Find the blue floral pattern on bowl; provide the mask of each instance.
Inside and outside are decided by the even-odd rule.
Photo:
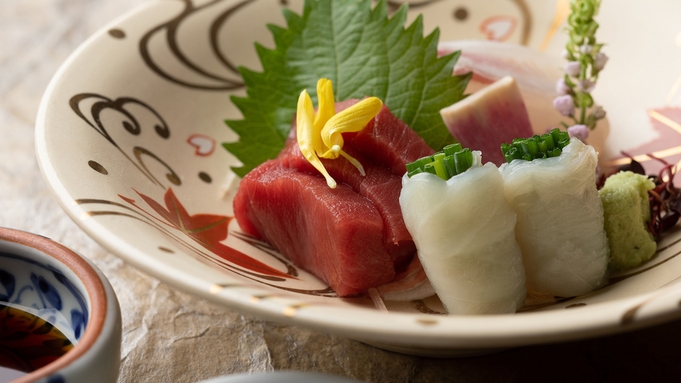
[[[53,265],[26,258],[18,255],[6,252],[0,252],[0,301],[19,307],[28,312],[46,320],[64,333],[69,340],[75,345],[82,335],[88,322],[88,304],[81,290],[75,282],[76,278],[70,278]]]

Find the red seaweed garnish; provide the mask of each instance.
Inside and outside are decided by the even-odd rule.
[[[681,216],[681,194],[678,188],[674,187],[675,166],[665,161],[650,154],[648,156],[660,162],[664,165],[657,175],[649,175],[655,184],[655,188],[648,191],[650,203],[651,219],[649,222],[649,229],[657,241],[659,235],[675,226]]]

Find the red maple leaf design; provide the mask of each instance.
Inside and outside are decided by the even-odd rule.
[[[664,167],[664,163],[657,160],[655,158],[663,160],[670,164],[674,164],[678,165],[681,161],[681,108],[664,107],[666,108],[652,109],[647,111],[653,128],[659,136],[656,139],[625,150],[626,154],[632,157],[643,165],[647,174],[657,174]],[[618,156],[605,165],[615,170],[618,165],[628,164],[629,158],[626,156]],[[677,187],[681,185],[681,177],[675,177],[674,182]]]
[[[179,230],[194,240],[207,250],[233,264],[257,273],[275,277],[296,278],[275,269],[255,259],[250,256],[222,243],[228,237],[228,226],[233,217],[208,214],[200,214],[190,215],[175,195],[171,188],[168,188],[164,196],[164,206],[153,199],[135,190],[135,192],[161,217],[156,219]],[[135,203],[135,200],[119,195],[124,200],[139,209],[150,215]]]

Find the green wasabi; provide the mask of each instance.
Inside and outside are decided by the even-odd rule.
[[[647,176],[634,173],[630,171],[623,171],[607,178],[605,184],[599,193],[604,209],[604,224],[608,239],[611,252],[610,266],[620,270],[633,268],[650,259],[656,253],[656,243],[646,224],[650,221],[650,208],[648,196],[648,191],[655,187],[654,183]]]

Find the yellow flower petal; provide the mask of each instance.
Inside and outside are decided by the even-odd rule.
[[[321,132],[321,138],[323,143],[329,150],[324,154],[328,153],[329,157],[321,155],[324,158],[337,158],[344,142],[342,133],[357,132],[363,129],[379,112],[383,105],[382,101],[375,97],[369,97],[346,109],[336,114],[328,120]]]
[[[337,185],[336,181],[331,177],[317,156],[314,147],[315,136],[313,120],[314,118],[314,107],[308,93],[304,89],[300,95],[298,100],[297,109],[296,130],[297,142],[304,157],[325,177],[327,184],[330,188],[335,188]]]
[[[332,84],[331,80],[322,77],[317,84],[318,109],[314,121],[315,126],[320,132],[327,122],[335,113],[335,103]]]
[[[335,103],[331,79],[321,78],[317,84],[317,92],[319,103],[316,114],[311,99],[306,90],[302,91],[298,100],[297,111],[297,136],[298,144],[303,155],[326,179],[327,183],[331,188],[335,188],[337,184],[324,167],[320,158],[335,159],[342,156],[358,169],[362,176],[366,174],[360,162],[342,150],[344,142],[342,133],[360,131],[379,113],[383,105],[380,99],[373,97],[367,98],[339,113],[335,114]]]

